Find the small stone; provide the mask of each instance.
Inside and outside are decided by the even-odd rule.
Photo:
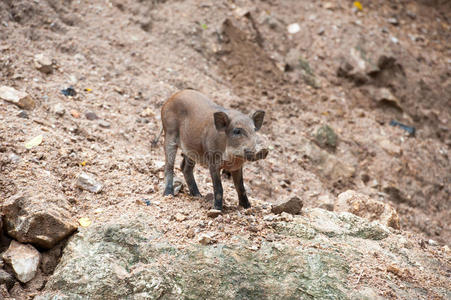
[[[193,228],[190,228],[187,233],[186,236],[189,238],[194,238],[195,236],[195,232]]]
[[[377,102],[378,105],[383,106],[390,106],[400,111],[402,111],[403,110],[399,100],[392,93],[388,88],[374,88],[372,87],[368,89],[369,94],[372,99]]]
[[[300,198],[296,197],[292,197],[287,201],[283,201],[274,205],[273,206],[271,210],[272,213],[276,214],[280,214],[284,212],[286,213],[293,214],[298,214],[300,213],[303,206],[303,202]]]
[[[0,285],[5,284],[6,284],[7,288],[10,289],[14,286],[15,280],[13,276],[4,270],[2,269],[0,269]]]
[[[22,110],[16,115],[21,118],[28,119],[29,117],[27,112],[23,110]]]
[[[187,219],[188,218],[184,215],[180,213],[177,213],[175,216],[175,220],[179,222],[181,222]]]
[[[140,113],[140,116],[144,118],[149,117],[154,117],[155,115],[154,111],[149,107],[145,109]]]
[[[318,36],[319,34],[320,36],[324,34],[325,30],[324,28],[320,28],[318,32]]]
[[[400,155],[402,152],[402,148],[394,144],[387,139],[382,139],[379,143],[380,146],[388,153],[392,155]]]
[[[11,87],[5,86],[1,86],[0,89],[0,99],[2,99],[7,102],[14,104],[23,109],[30,110],[34,108],[36,104],[34,100],[25,92],[19,91]]]
[[[59,103],[55,105],[53,109],[53,112],[57,115],[61,117],[65,114],[66,111],[64,107],[61,103]]]
[[[334,4],[330,2],[327,2],[323,4],[323,6],[325,9],[332,10],[335,8]]]
[[[294,34],[300,31],[300,27],[298,23],[295,23],[288,25],[287,29],[290,34]]]
[[[438,246],[438,244],[435,240],[429,239],[428,242],[429,245],[434,246]]]
[[[215,209],[211,209],[207,212],[207,216],[211,218],[215,218],[222,214],[222,211],[220,210]]]
[[[416,19],[416,14],[414,12],[407,10],[406,14],[412,19]]]
[[[293,215],[285,212],[282,212],[279,217],[279,220],[283,221],[290,222],[293,220]]]
[[[9,158],[9,161],[14,164],[18,163],[21,159],[20,156],[16,155],[18,154],[12,153],[11,153],[8,158]],[[0,228],[1,230],[1,225]]]
[[[337,142],[338,138],[337,135],[331,127],[327,125],[322,125],[317,131],[315,135],[315,140],[318,144],[320,147],[325,148],[329,147],[333,149],[337,148]]]
[[[102,184],[96,181],[93,175],[86,173],[82,172],[78,177],[76,183],[79,188],[89,191],[93,193],[99,193],[102,189],[103,188]]]
[[[99,122],[99,126],[103,128],[110,128],[111,126],[112,125],[108,122],[104,120],[102,120]]]
[[[70,113],[72,116],[73,117],[78,119],[79,117],[80,119],[80,113],[76,110],[72,109],[70,112]]]
[[[49,74],[53,72],[53,64],[51,59],[44,54],[36,54],[34,58],[34,60],[35,68],[42,72],[42,73]]]
[[[273,214],[268,214],[270,215],[265,215],[263,218],[264,221],[270,221],[270,222],[275,220],[276,216]]]
[[[200,234],[199,237],[198,242],[203,245],[207,245],[212,244],[216,242],[213,238],[215,234],[213,233],[202,233],[204,234]]]
[[[40,253],[32,246],[19,243],[13,240],[10,245],[7,251],[3,254],[3,258],[12,268],[14,272],[17,279],[23,283],[27,282],[34,278],[38,269],[40,258]]]
[[[395,26],[399,25],[398,19],[394,17],[390,18],[388,18],[387,21],[391,24]]]
[[[392,36],[391,38],[390,36],[391,41],[395,44],[398,44],[399,42],[399,41],[396,37]]]
[[[96,113],[91,111],[90,112],[86,112],[85,115],[85,117],[89,120],[96,120],[100,118],[96,115]]]

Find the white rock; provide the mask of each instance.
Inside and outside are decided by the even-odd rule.
[[[11,87],[5,86],[1,86],[0,89],[0,98],[8,102],[16,105],[21,108],[26,109],[33,109],[35,106],[35,101],[25,92],[19,91]]]
[[[294,34],[300,31],[300,27],[298,23],[295,23],[288,25],[287,29],[290,34]]]
[[[35,277],[39,265],[40,259],[40,253],[32,246],[28,244],[22,244],[17,242],[13,240],[10,245],[7,251],[3,254],[3,258],[12,268],[14,272],[17,279],[23,283],[25,283],[29,281]]]
[[[101,191],[103,187],[101,183],[97,182],[93,176],[93,175],[82,172],[78,177],[77,180],[77,186],[81,188],[82,189],[87,190],[93,193],[98,193]]]

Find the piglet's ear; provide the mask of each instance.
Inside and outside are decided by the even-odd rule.
[[[225,131],[228,126],[230,122],[230,120],[227,114],[223,112],[215,112],[214,115],[214,122],[215,126],[218,131]]]
[[[261,127],[262,126],[265,114],[265,112],[261,110],[257,110],[259,111],[254,112],[251,118],[252,118],[253,122],[254,122],[255,130],[258,131]]]

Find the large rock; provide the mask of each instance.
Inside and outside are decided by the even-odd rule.
[[[0,99],[4,99],[3,100],[16,105],[21,108],[29,110],[33,109],[35,106],[35,101],[25,92],[19,91],[11,87],[7,86],[1,86],[0,89]]]
[[[9,198],[3,205],[2,211],[4,215],[4,221],[7,232],[10,236],[23,243],[31,243],[36,246],[48,249],[50,249],[77,229],[76,223],[72,221],[68,208],[68,204],[62,199],[49,199],[50,195],[38,194],[31,197],[27,195],[20,195]]]
[[[156,219],[144,213],[137,215],[121,215],[106,224],[99,224],[84,228],[71,238],[57,267],[43,291],[35,300],[53,299],[57,294],[59,299],[249,299],[364,299],[385,287],[401,298],[412,299],[429,293],[428,287],[420,285],[406,289],[406,282],[385,275],[384,265],[395,261],[401,266],[408,266],[413,274],[422,275],[431,266],[440,267],[445,262],[432,257],[417,244],[412,243],[410,249],[403,248],[407,238],[392,234],[384,225],[364,219],[347,212],[339,213],[330,212],[320,209],[306,209],[303,216],[295,216],[291,222],[279,221],[274,222],[274,230],[278,237],[277,241],[269,240],[256,245],[246,236],[236,236],[233,242],[203,245],[196,242],[182,247],[165,242],[165,235],[154,226]],[[432,276],[439,287],[447,281],[446,272],[438,273],[427,272],[427,276]],[[432,288],[434,295],[446,296],[450,289]],[[362,276],[362,264],[368,272]]]
[[[14,272],[16,278],[23,283],[25,283],[33,279],[37,272],[39,264],[40,258],[40,254],[33,246],[29,245],[25,245],[17,242],[13,240],[10,245],[7,251],[2,256],[6,263],[8,263],[12,268]]]
[[[365,195],[349,189],[348,191],[341,193],[338,198],[334,208],[335,211],[346,211],[367,219],[372,220],[370,221],[376,220],[385,225],[396,229],[400,229],[399,217],[395,209],[390,204],[375,200],[372,199]]]

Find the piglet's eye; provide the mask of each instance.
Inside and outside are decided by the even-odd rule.
[[[232,132],[234,135],[241,135],[242,133],[242,129],[240,128],[234,128]]]

